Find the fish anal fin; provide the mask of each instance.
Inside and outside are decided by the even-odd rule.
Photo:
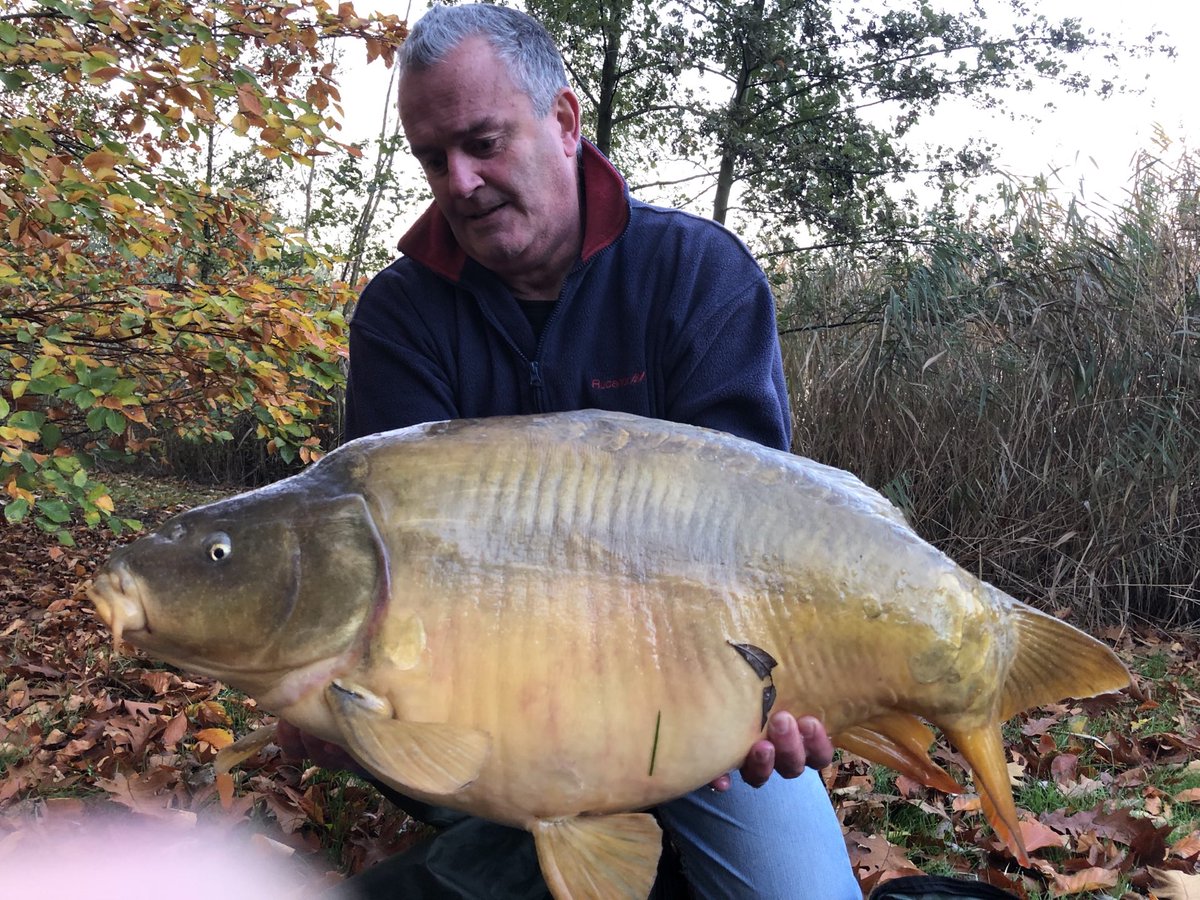
[[[326,691],[330,708],[347,741],[347,748],[372,773],[402,790],[406,788],[432,795],[450,795],[460,790],[478,778],[491,749],[491,737],[485,732],[451,724],[410,722],[394,718],[390,704],[385,700],[361,688],[335,683]]]
[[[860,725],[841,731],[832,738],[836,745],[871,761],[891,768],[928,786],[945,793],[962,793],[964,788],[928,756],[928,748],[934,743],[934,736],[928,727],[915,716],[898,712],[883,715]]]
[[[1029,858],[1024,847],[1012,792],[1000,728],[998,720],[982,726],[959,728],[938,723],[947,737],[966,760],[972,770],[981,801],[981,807],[989,823],[1020,864],[1029,867]]]
[[[619,898],[642,900],[648,896],[653,886],[661,850],[661,830],[653,817],[645,812],[614,815],[590,816],[538,821],[532,829],[542,873],[555,900],[615,900]]]
[[[1068,697],[1083,698],[1122,689],[1130,684],[1130,675],[1125,666],[1108,646],[1073,626],[1009,598],[1016,637],[1016,649],[1000,698],[1000,717],[1003,721],[1028,708],[1058,701]]]

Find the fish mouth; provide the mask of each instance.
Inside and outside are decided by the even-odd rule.
[[[101,619],[108,625],[113,634],[113,649],[119,649],[125,633],[148,631],[145,609],[138,580],[121,562],[112,563],[99,573],[87,590],[87,594]]]

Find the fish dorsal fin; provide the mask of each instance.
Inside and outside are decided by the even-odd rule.
[[[329,706],[346,739],[347,748],[373,774],[401,790],[409,789],[432,795],[444,796],[457,792],[477,778],[490,752],[492,740],[486,732],[446,723],[415,723],[394,718],[391,706],[386,700],[360,687],[334,682],[327,690]]]
[[[537,822],[532,829],[542,873],[555,900],[616,900],[620,898],[643,900],[649,895],[655,879],[661,848],[661,830],[653,817],[645,812],[602,816],[587,816]]]
[[[973,773],[983,812],[1000,839],[1007,845],[1022,866],[1031,865],[1021,836],[999,723],[994,721],[985,725],[960,729],[938,723],[947,737],[966,760]]]
[[[253,756],[261,749],[274,739],[278,727],[275,723],[258,728],[250,732],[218,751],[214,761],[214,771],[218,774],[228,773],[236,766]]]
[[[1130,684],[1130,676],[1126,668],[1108,646],[1068,624],[1009,598],[1017,645],[1000,699],[1000,720],[1005,721],[1017,713],[1034,706],[1057,702],[1067,697],[1082,698],[1122,689]]]
[[[836,745],[878,764],[891,768],[928,786],[947,793],[962,793],[964,789],[943,769],[928,756],[928,748],[934,743],[934,736],[928,727],[913,715],[896,712],[886,714],[849,729],[840,732],[832,738]]]

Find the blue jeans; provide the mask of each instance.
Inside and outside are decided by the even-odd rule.
[[[670,833],[682,859],[685,874],[696,896],[705,900],[740,898],[763,900],[862,900],[862,891],[854,877],[840,827],[818,773],[808,769],[799,778],[788,780],[774,774],[763,788],[751,788],[734,772],[732,789],[720,794],[705,787],[656,809],[660,822]]]

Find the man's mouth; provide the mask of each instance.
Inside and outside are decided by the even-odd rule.
[[[465,214],[465,218],[471,221],[481,221],[487,218],[499,210],[507,206],[507,202],[500,203],[478,212]]]

